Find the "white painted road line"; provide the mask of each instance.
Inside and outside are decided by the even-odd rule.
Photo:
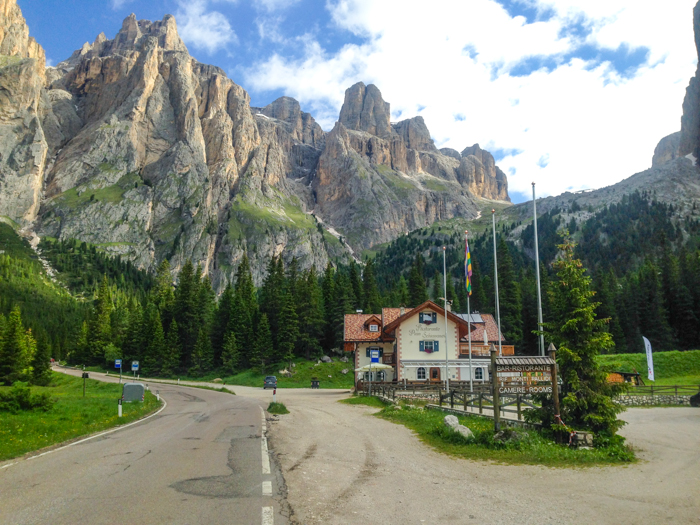
[[[262,484],[262,495],[265,496],[271,496],[272,494],[272,482],[270,481],[263,481]]]
[[[261,440],[262,464],[262,474],[270,474],[270,463],[267,443],[267,439],[263,436]]]
[[[274,511],[273,507],[263,507],[262,510],[262,525],[273,525],[274,523]]]
[[[120,426],[114,428],[71,443],[55,449],[51,450],[26,458],[25,461],[28,461],[48,455],[85,442],[129,427],[140,423],[157,415],[167,407],[167,402],[163,399],[163,406],[158,411],[143,418],[128,424]],[[20,462],[16,462],[4,466],[1,468],[6,468],[17,464]]]

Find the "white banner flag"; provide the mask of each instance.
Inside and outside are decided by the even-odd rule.
[[[652,351],[652,347],[649,341],[646,337],[643,337],[644,342],[646,350],[648,369],[648,379],[655,382],[654,375],[654,369]]]

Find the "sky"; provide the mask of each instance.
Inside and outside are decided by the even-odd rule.
[[[173,13],[181,36],[195,59],[218,66],[250,93],[252,106],[263,106],[284,95],[294,97],[328,132],[337,120],[346,89],[358,81],[377,86],[391,106],[392,122],[422,115],[437,146],[461,150],[477,142],[492,153],[508,177],[511,200],[520,202],[531,199],[533,181],[539,197],[610,185],[650,167],[654,149],[660,138],[679,130],[684,93],[697,64],[691,13],[696,0],[669,0],[663,4],[629,0],[256,0],[18,0],[32,34],[46,50],[48,62],[55,65],[102,31],[111,40],[132,11],[140,19],[156,20]]]

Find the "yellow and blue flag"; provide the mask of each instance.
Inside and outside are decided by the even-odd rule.
[[[472,268],[470,252],[468,244],[468,239],[467,241],[465,237],[465,266],[466,284],[466,288],[468,295],[472,295],[472,285],[471,281],[472,273]]]

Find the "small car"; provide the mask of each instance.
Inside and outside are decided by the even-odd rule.
[[[276,376],[266,376],[264,380],[264,384],[263,388],[265,389],[270,388],[276,389],[277,387],[277,381]]]

